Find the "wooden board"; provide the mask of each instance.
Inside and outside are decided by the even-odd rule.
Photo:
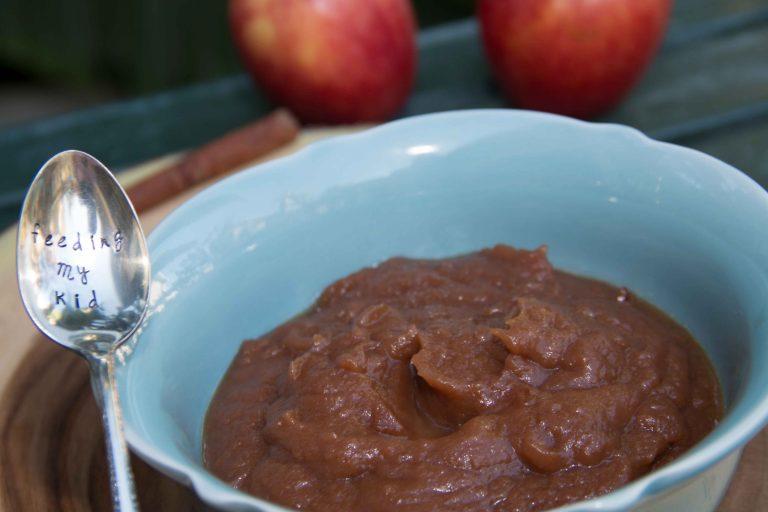
[[[17,291],[14,259],[15,231],[8,231],[0,239],[0,325],[3,331],[0,337],[0,474],[0,512],[45,512],[59,510],[66,512],[108,511],[111,505],[100,418],[91,392],[86,365],[79,357],[37,334],[24,312]],[[768,431],[763,431],[747,448],[736,476],[720,511],[768,510]],[[133,456],[132,461],[141,506],[143,511],[195,511],[210,510],[187,488],[168,478]],[[142,223],[148,232],[171,210],[200,189],[191,191],[142,215]],[[270,156],[288,153],[310,141],[347,131],[346,129],[305,131],[293,145]],[[171,160],[173,156],[144,166],[120,177],[124,183],[136,180]]]

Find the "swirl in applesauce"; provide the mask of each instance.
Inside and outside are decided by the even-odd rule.
[[[207,415],[204,436],[204,462],[213,473],[243,491],[286,506],[314,511],[517,511],[540,510],[607,493],[679,456],[714,428],[722,414],[720,387],[707,357],[687,331],[653,307],[619,288],[552,269],[544,247],[531,252],[501,246],[445,261],[394,258],[340,280],[326,289],[312,309],[260,338],[245,342],[217,390]]]

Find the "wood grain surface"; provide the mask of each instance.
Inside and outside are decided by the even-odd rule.
[[[69,512],[108,511],[111,503],[100,419],[91,391],[86,363],[77,356],[37,334],[22,308],[17,290],[14,259],[15,232],[11,230],[0,238],[0,398],[0,512],[46,512],[59,510]],[[748,445],[730,489],[720,509],[724,512],[768,509],[768,433],[764,431]],[[159,473],[133,455],[132,460],[141,507],[145,511],[193,511],[210,510],[188,488]],[[142,215],[142,223],[148,231],[172,209],[202,187],[198,187]],[[293,145],[269,157],[290,152],[313,140],[346,131],[342,129],[306,131]],[[174,159],[170,156],[160,162],[154,162],[121,176],[121,182],[131,183]]]

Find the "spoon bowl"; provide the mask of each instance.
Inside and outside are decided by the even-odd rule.
[[[150,277],[147,247],[138,219],[123,190],[107,168],[94,158],[80,151],[65,151],[50,159],[42,168],[31,185],[23,207],[19,226],[17,250],[19,285],[24,304],[36,326],[51,339],[69,348],[83,352],[106,354],[130,336],[139,324],[146,306]]]
[[[127,511],[136,509],[132,478],[122,430],[120,410],[114,383],[114,352],[138,327],[145,312],[150,282],[149,258],[145,238],[134,209],[122,188],[106,167],[90,155],[75,150],[59,153],[45,163],[31,184],[22,208],[17,239],[17,266],[19,287],[23,303],[33,322],[47,337],[85,357],[90,366],[94,391],[101,407],[105,427],[115,510]]]

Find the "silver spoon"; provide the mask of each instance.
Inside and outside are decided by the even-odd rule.
[[[78,151],[66,151],[53,156],[40,170],[30,187],[22,207],[17,242],[17,260],[18,282],[24,306],[36,326],[49,338],[83,356],[89,362],[93,388],[101,407],[106,436],[114,508],[123,512],[137,510],[132,474],[122,428],[120,408],[114,378],[114,352],[137,328],[145,312],[150,280],[149,261],[145,238],[133,207],[122,188],[105,166],[88,154]]]

